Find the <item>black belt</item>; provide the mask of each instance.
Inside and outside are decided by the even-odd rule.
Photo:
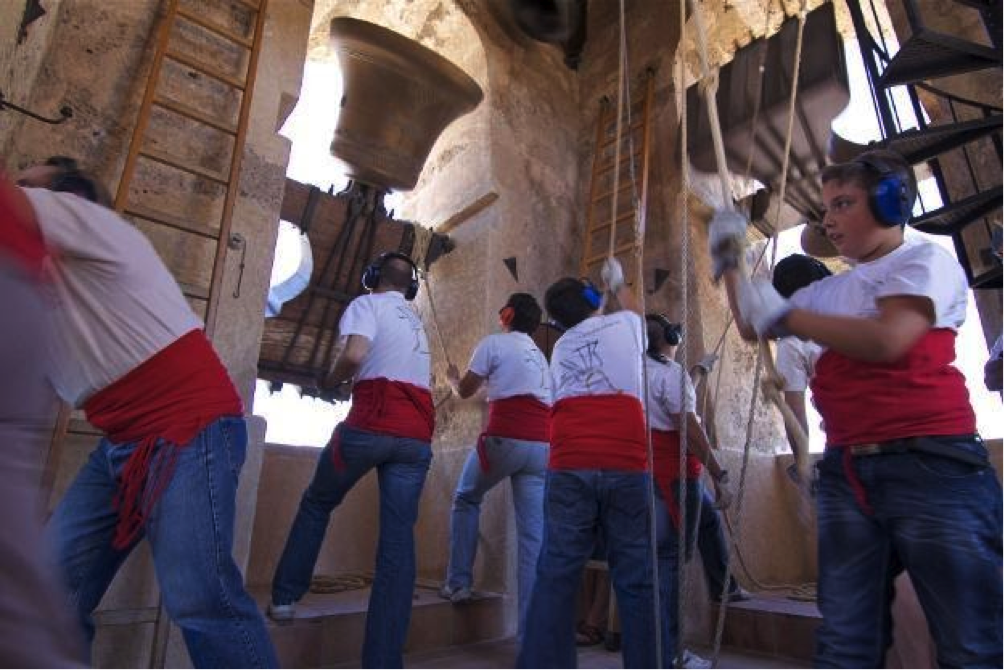
[[[858,444],[846,446],[852,456],[861,457],[912,452],[922,453],[949,458],[976,465],[987,466],[989,462],[985,452],[982,455],[960,447],[956,443],[963,441],[974,441],[982,443],[978,435],[967,434],[963,435],[928,436],[904,438],[882,442]]]

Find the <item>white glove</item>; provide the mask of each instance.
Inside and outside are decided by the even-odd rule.
[[[616,258],[608,257],[604,262],[601,271],[601,277],[605,285],[612,293],[616,293],[624,284],[624,277],[622,265]]]
[[[728,508],[731,504],[733,500],[733,494],[726,482],[715,482],[715,489],[716,497],[714,506],[716,509],[723,510]]]
[[[702,370],[706,374],[710,374],[713,370],[715,364],[719,358],[718,354],[710,353],[702,357],[692,368]]]
[[[708,240],[709,250],[713,265],[713,274],[716,281],[728,270],[738,268],[740,259],[746,247],[746,236],[747,220],[742,214],[729,210],[717,210],[711,221]]]
[[[789,301],[783,298],[767,280],[758,280],[752,281],[744,279],[738,285],[737,298],[740,315],[756,332],[759,336],[782,337],[790,334],[780,322],[786,317],[793,308]]]

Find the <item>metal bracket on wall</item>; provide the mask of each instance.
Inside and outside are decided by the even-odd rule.
[[[245,237],[239,233],[232,233],[228,241],[228,247],[233,250],[240,249],[242,250],[239,266],[239,274],[235,290],[232,295],[234,299],[240,298],[240,290],[244,274],[247,246]]]
[[[64,106],[59,109],[60,118],[47,118],[20,106],[13,104],[5,99],[2,91],[0,91],[0,111],[10,109],[47,124],[57,125],[62,123],[73,116],[73,110],[68,106]]]

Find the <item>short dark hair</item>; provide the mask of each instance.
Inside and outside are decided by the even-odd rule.
[[[414,266],[407,260],[399,256],[388,256],[381,261],[380,270],[380,285],[406,291],[414,278]]]
[[[651,318],[646,317],[647,351],[651,355],[655,355],[659,354],[662,347],[665,343],[664,330],[663,325],[659,322]]]
[[[798,290],[818,280],[832,275],[831,271],[821,262],[813,257],[801,254],[793,254],[778,261],[773,271],[772,282],[775,289],[785,298],[789,298]]]
[[[906,184],[908,197],[911,203],[916,199],[917,191],[916,177],[912,168],[905,158],[897,152],[889,150],[874,150],[865,152],[848,162],[826,166],[821,173],[821,182],[825,184],[833,180],[841,184],[854,184],[868,191],[875,187],[883,179],[883,172],[897,173]]]
[[[514,316],[510,324],[512,330],[528,334],[532,334],[539,326],[541,322],[542,310],[539,304],[533,296],[527,293],[514,293],[509,296],[505,307],[511,307],[514,311]]]
[[[545,306],[551,318],[560,326],[566,330],[572,328],[591,316],[595,310],[593,306],[587,299],[584,293],[585,286],[582,280],[572,277],[565,277],[552,284],[545,293]]]
[[[48,157],[44,165],[57,168],[57,172],[49,186],[49,190],[60,192],[69,192],[106,207],[112,207],[112,201],[109,191],[91,174],[80,168],[78,161],[70,157],[57,155]]]

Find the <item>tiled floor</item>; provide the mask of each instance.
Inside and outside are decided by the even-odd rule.
[[[407,655],[405,661],[406,668],[514,668],[517,649],[515,639],[506,639]],[[749,668],[782,669],[805,667],[796,661],[722,650],[719,656],[719,668]],[[602,645],[579,649],[579,669],[623,668],[620,652],[607,652]],[[711,655],[707,650],[695,649],[696,653],[707,658]]]

